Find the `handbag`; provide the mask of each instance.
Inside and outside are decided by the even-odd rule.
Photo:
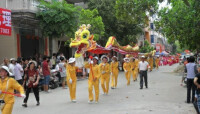
[[[2,98],[1,100],[0,98],[0,109],[2,110],[4,108],[5,104],[4,97],[5,99],[5,93]],[[6,93],[8,89],[9,80],[9,78],[6,85]]]

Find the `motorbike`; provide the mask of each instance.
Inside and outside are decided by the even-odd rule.
[[[52,68],[51,73],[49,84],[49,88],[54,89],[58,87],[59,87],[59,78],[57,77],[57,73],[58,73],[54,68],[53,70]]]

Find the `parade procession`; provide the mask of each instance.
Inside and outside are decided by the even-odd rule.
[[[21,0],[17,1],[11,0],[1,0],[0,3],[0,103],[1,114],[33,114],[37,113],[42,114],[115,114],[200,114],[200,46],[199,33],[200,1],[196,0]]]

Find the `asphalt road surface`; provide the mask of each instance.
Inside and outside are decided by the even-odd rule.
[[[157,70],[154,69],[152,72],[148,73],[149,87],[150,88],[141,90],[139,88],[139,77],[137,82],[131,81],[131,85],[127,87],[125,76],[123,72],[119,72],[118,88],[113,90],[109,89],[109,95],[102,95],[102,89],[100,85],[100,99],[98,104],[92,103],[94,104],[88,104],[88,85],[87,80],[78,81],[77,86],[77,103],[71,103],[69,97],[69,90],[67,89],[58,88],[49,93],[40,92],[40,101],[41,105],[36,107],[36,101],[33,93],[30,94],[28,102],[28,108],[21,107],[23,99],[17,97],[16,100],[13,111],[13,114],[196,114],[196,113],[192,104],[185,104],[186,96],[186,88],[181,86],[180,87],[181,77],[176,74],[172,73],[173,69],[179,65],[170,66],[164,66]]]

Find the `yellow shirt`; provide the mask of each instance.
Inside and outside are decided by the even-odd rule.
[[[110,66],[107,62],[104,66],[104,63],[102,63],[98,66],[100,67],[100,72],[102,76],[105,76],[110,75]],[[103,75],[102,72],[105,72]]]
[[[151,56],[149,59],[149,64],[153,64],[153,58]]]
[[[14,90],[16,90],[20,92],[20,94],[24,94],[24,89],[23,88],[15,79],[11,78],[6,78],[6,80],[5,78],[3,82],[0,78],[0,90],[5,92],[14,93]],[[4,99],[5,103],[10,104],[10,103],[14,103],[15,100],[13,95],[5,94],[0,94],[0,97],[2,100],[4,95]],[[6,92],[7,81],[9,80],[8,84],[8,88]]]
[[[137,59],[135,59],[135,68],[138,68],[139,64],[139,60]]]
[[[156,63],[159,63],[160,59],[158,58],[156,58]]]
[[[111,65],[111,72],[118,72],[118,62],[112,62]]]
[[[77,71],[78,67],[73,66],[69,64],[68,63],[66,68],[67,74],[67,79],[71,79],[70,78],[73,80],[77,80],[76,73],[76,69]]]
[[[94,78],[95,76],[98,80],[100,77],[100,73],[101,75],[99,65],[95,64],[97,65],[92,65],[92,70],[91,72],[91,69],[90,69],[89,78],[90,81],[94,81],[93,80],[92,72],[93,71]],[[89,65],[89,63],[86,63],[85,66],[85,68],[90,68],[90,63]]]
[[[131,70],[133,70],[134,69],[136,65],[135,66],[135,62],[130,62],[131,66]]]
[[[131,71],[131,66],[130,62],[125,62],[123,65],[123,69],[127,71]]]

